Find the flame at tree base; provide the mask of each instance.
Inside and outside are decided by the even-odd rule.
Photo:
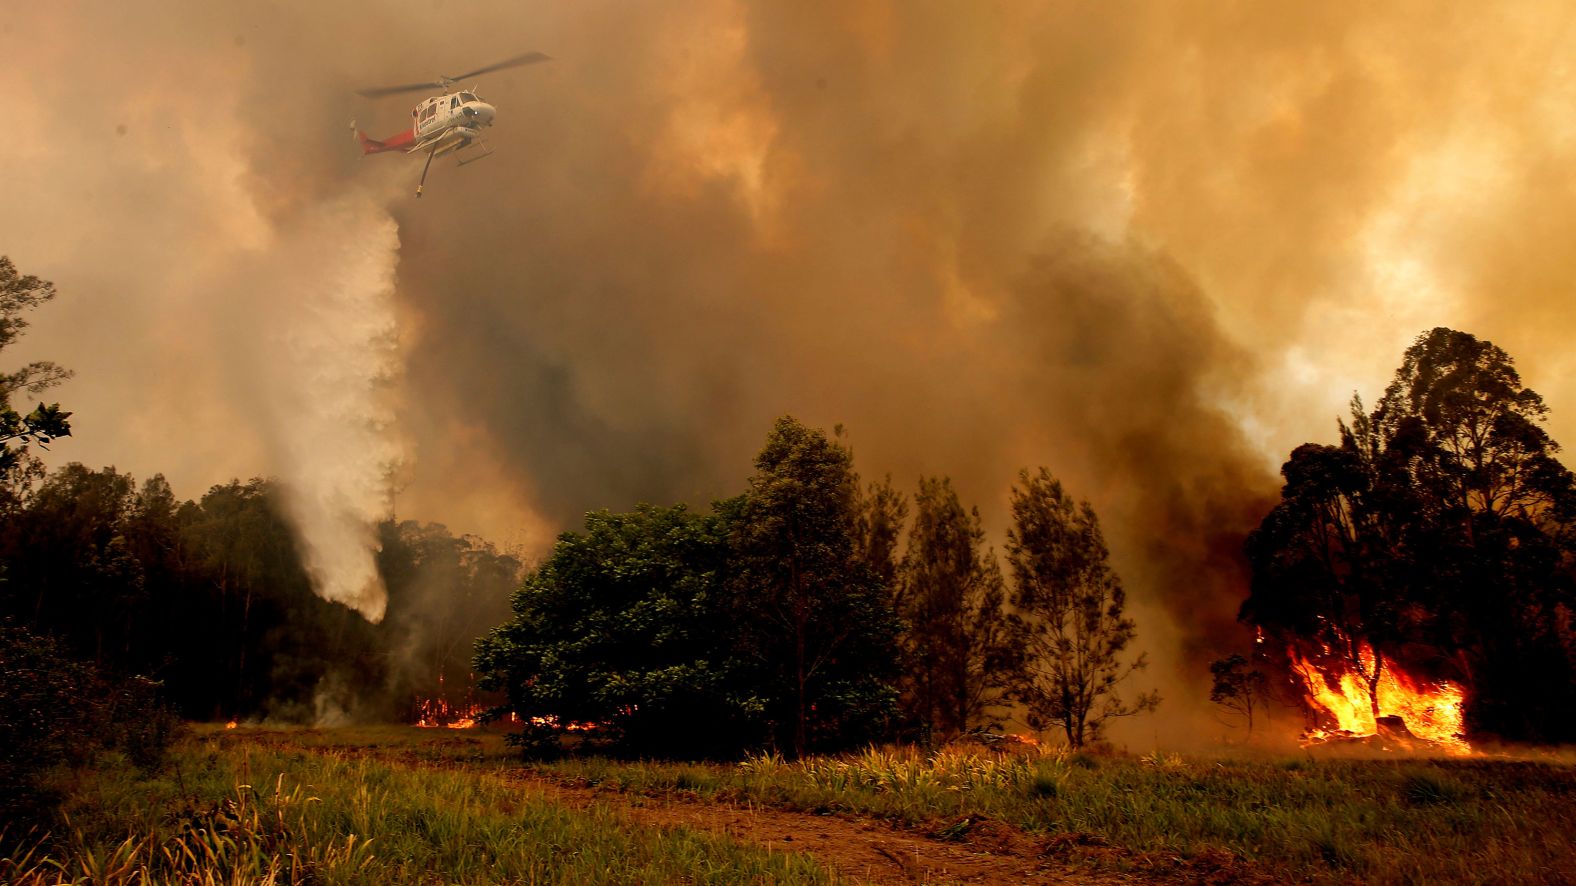
[[[1387,738],[1409,748],[1413,739],[1451,754],[1466,755],[1473,751],[1464,737],[1464,688],[1448,681],[1426,682],[1412,680],[1387,661],[1375,686],[1376,704],[1365,679],[1347,667],[1319,666],[1293,648],[1288,651],[1292,668],[1311,707],[1335,724],[1335,728],[1315,728],[1304,734],[1304,747],[1344,739]],[[1363,642],[1358,653],[1365,672],[1372,673],[1376,663],[1371,646]],[[1326,655],[1325,662],[1338,662],[1337,657]]]

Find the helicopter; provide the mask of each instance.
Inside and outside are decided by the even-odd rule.
[[[485,150],[483,154],[458,162],[463,165],[490,155],[491,150],[481,138],[482,129],[492,126],[495,115],[494,106],[478,98],[474,89],[457,88],[460,81],[494,71],[551,60],[549,56],[534,51],[455,76],[440,76],[433,81],[360,90],[358,94],[368,98],[432,89],[447,90],[442,94],[428,98],[412,109],[413,124],[411,128],[381,140],[371,138],[357,128],[354,120],[350,126],[364,155],[398,151],[408,154],[425,153],[427,158],[414,196],[420,198],[433,158],[479,145]]]

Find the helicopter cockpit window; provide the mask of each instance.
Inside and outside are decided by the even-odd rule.
[[[474,102],[478,99],[472,94],[463,92],[458,95],[460,102]]]
[[[459,108],[460,100],[458,96],[451,99],[451,108]]]

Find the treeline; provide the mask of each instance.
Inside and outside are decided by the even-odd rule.
[[[1543,428],[1549,410],[1537,392],[1525,387],[1508,353],[1467,333],[1439,327],[1417,338],[1375,409],[1353,398],[1350,423],[1340,423],[1338,444],[1304,444],[1285,463],[1283,499],[1246,542],[1253,573],[1252,592],[1242,609],[1242,620],[1264,632],[1258,653],[1272,668],[1285,666],[1288,651],[1319,661],[1329,657],[1374,688],[1391,669],[1428,679],[1447,679],[1466,686],[1468,728],[1504,738],[1540,741],[1576,741],[1576,479],[1555,457],[1559,447]],[[1217,700],[1244,705],[1248,675],[1241,659],[1217,664]]]
[[[375,626],[348,608],[316,597],[282,512],[279,486],[263,479],[214,486],[198,501],[180,501],[161,475],[138,482],[113,468],[94,470],[73,462],[35,482],[9,485],[0,514],[0,618],[55,639],[63,653],[94,664],[100,672],[147,677],[183,716],[194,719],[265,718],[309,722],[342,716],[385,719],[406,717],[414,695],[436,693],[440,673],[457,692],[466,687],[471,642],[508,614],[507,599],[522,573],[519,561],[473,536],[454,536],[442,526],[409,521],[379,525],[378,566],[390,593],[387,617]]]
[[[514,617],[478,644],[476,661],[483,685],[508,695],[497,713],[514,712],[525,724],[518,739],[530,753],[555,753],[565,732],[575,731],[608,748],[649,754],[726,756],[765,746],[796,756],[888,739],[939,741],[999,722],[1013,702],[1036,728],[1059,728],[1074,747],[1095,739],[1109,719],[1154,707],[1153,694],[1123,702],[1117,685],[1144,661],[1126,656],[1135,632],[1092,509],[1071,499],[1048,471],[1022,472],[1013,493],[1006,576],[985,541],[978,512],[964,507],[947,478],[924,478],[911,501],[887,481],[862,485],[847,447],[819,431],[783,417],[767,437],[746,491],[699,514],[680,505],[588,514],[583,531],[563,533],[548,560],[529,574],[513,602]]]

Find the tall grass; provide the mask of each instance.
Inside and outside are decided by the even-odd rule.
[[[774,853],[701,832],[636,827],[605,804],[575,811],[547,799],[540,792],[486,773],[398,766],[363,756],[271,748],[211,740],[182,747],[168,775],[150,781],[113,766],[84,776],[72,787],[60,832],[45,840],[17,841],[0,861],[0,882],[27,884],[259,883],[263,884],[410,883],[830,883],[831,874],[806,856]]]
[[[961,746],[929,754],[906,748],[878,748],[841,756],[792,760],[765,754],[734,764],[569,759],[534,766],[535,775],[605,790],[878,817],[920,828],[945,839],[965,837],[981,818],[1005,822],[1036,836],[1057,858],[1080,859],[1080,846],[1098,847],[1081,862],[1150,870],[1152,860],[1227,858],[1275,881],[1406,883],[1576,883],[1576,765],[1555,759],[1369,759],[1091,755],[1050,751],[1008,756]],[[1,836],[0,882],[393,883],[830,882],[830,875],[804,856],[775,855],[693,831],[633,829],[617,810],[629,802],[615,795],[578,812],[550,801],[493,734],[388,729],[211,731],[181,746],[167,775],[151,780],[121,769],[101,770],[67,786],[69,825],[44,842]]]
[[[1136,864],[1155,858],[1202,858],[1227,854],[1281,878],[1326,882],[1427,883],[1576,883],[1576,766],[1550,761],[1430,759],[1243,759],[1043,753],[1006,758],[971,750],[947,749],[928,755],[909,749],[872,749],[846,756],[788,761],[774,755],[755,756],[733,767],[592,760],[564,761],[541,768],[562,778],[651,793],[681,788],[701,796],[883,817],[948,835],[957,833],[967,816],[985,816],[1043,835],[1073,834],[1126,853],[1104,853],[1105,863]]]

